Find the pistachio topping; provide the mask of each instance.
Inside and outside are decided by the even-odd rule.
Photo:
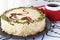
[[[27,23],[27,24],[33,23],[33,22],[38,22],[44,19],[45,17],[44,15],[43,12],[40,11],[34,8],[30,8],[30,7],[28,8],[28,7],[19,7],[19,8],[10,9],[10,10],[4,12],[3,15],[1,15],[2,19],[6,20],[7,22],[10,22],[10,24],[14,25],[14,24],[12,24],[11,22],[14,22],[14,23],[21,23],[21,24]],[[29,10],[31,9],[32,11],[34,10],[37,11],[39,13],[39,17],[37,19],[32,19],[32,17],[29,16],[25,16],[28,15],[30,12],[26,10],[27,8]],[[22,9],[25,9],[23,10],[24,13],[16,13],[15,12],[10,14],[11,16],[7,17],[6,14],[8,14],[9,12],[16,10],[16,9],[21,9],[22,8]],[[25,19],[26,21],[24,21]],[[26,14],[23,14],[26,13]],[[33,15],[33,14],[30,14]],[[22,17],[20,18],[20,17]],[[16,20],[14,21],[14,20]],[[32,12],[31,12],[32,13]],[[35,13],[36,14],[36,13]],[[34,16],[33,16],[34,17]],[[36,16],[37,17],[37,16]],[[22,22],[23,21],[23,22]]]

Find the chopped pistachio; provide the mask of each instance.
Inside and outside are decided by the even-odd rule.
[[[12,9],[9,10],[4,12],[4,13],[1,17],[8,22],[12,22],[13,21],[15,23],[20,23],[24,24],[25,23],[29,24],[35,22],[35,21],[38,22],[45,18],[44,14],[43,13],[43,12],[37,10],[39,13],[40,13],[40,17],[38,19],[27,21],[23,22],[19,22],[18,20],[15,21],[7,17],[6,16],[6,12],[7,14],[10,10],[11,11],[15,9],[25,8],[27,7],[21,7]],[[30,9],[36,10],[36,9],[37,8],[28,7],[26,8],[32,8]],[[12,25],[14,25],[13,23]]]

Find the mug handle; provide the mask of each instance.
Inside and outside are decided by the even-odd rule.
[[[46,10],[45,5],[41,5],[43,6],[37,6],[33,7],[36,8],[44,13],[46,13]]]

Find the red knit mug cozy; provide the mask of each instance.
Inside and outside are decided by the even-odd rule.
[[[48,19],[51,19],[49,20],[53,22],[56,21],[60,21],[60,3],[54,2],[52,2],[46,5],[40,6],[35,6],[35,8],[37,8],[39,10],[43,11]]]

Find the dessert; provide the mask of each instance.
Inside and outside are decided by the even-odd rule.
[[[36,33],[41,32],[44,30],[45,26],[45,14],[44,16],[43,12],[40,11],[35,8],[31,7],[18,7],[20,8],[15,8],[5,11],[1,16],[1,27],[2,31],[6,32],[6,33],[18,36],[23,36],[23,37],[31,35],[35,35]]]

